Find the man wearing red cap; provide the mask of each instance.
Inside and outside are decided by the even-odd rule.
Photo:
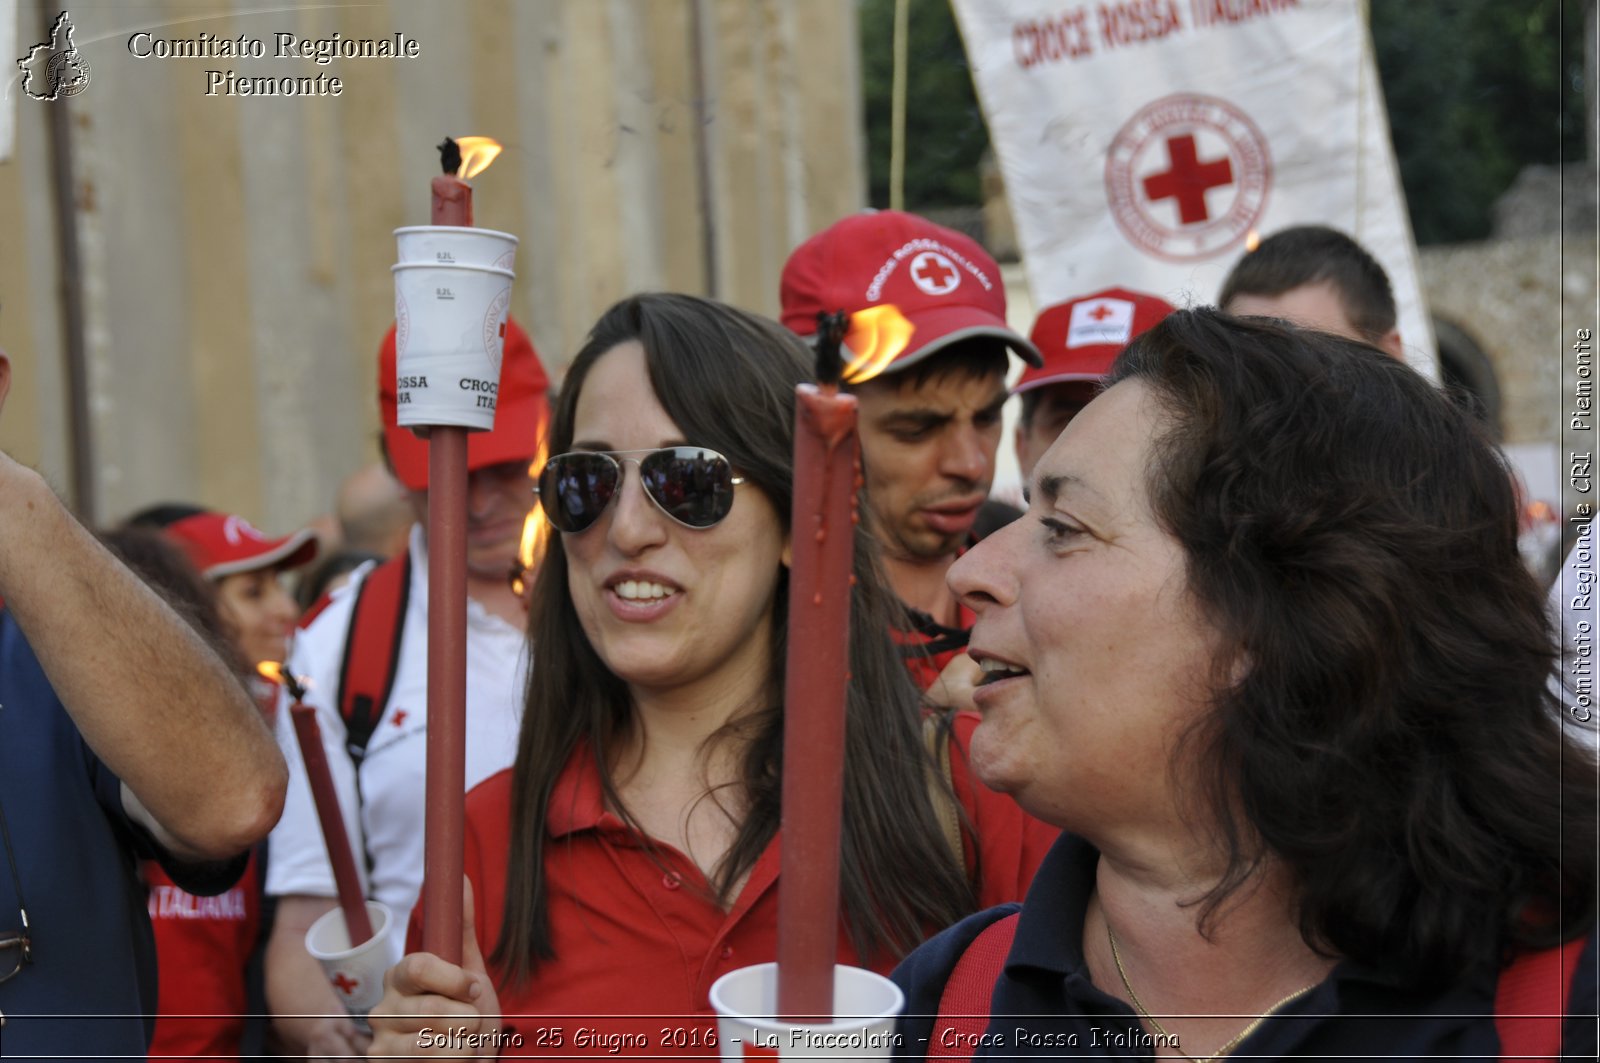
[[[397,424],[395,329],[391,328],[380,350],[379,393],[387,461],[410,495],[418,517],[407,552],[355,580],[312,617],[296,640],[287,668],[310,683],[305,701],[314,707],[351,839],[366,878],[367,897],[384,902],[392,912],[391,935],[396,959],[422,882],[426,715],[427,563],[424,531],[428,482],[428,444]],[[531,469],[548,415],[548,381],[528,336],[515,322],[508,320],[494,429],[468,436],[466,781],[468,788],[512,763],[526,671],[525,610],[509,585],[525,520],[533,504]],[[334,880],[287,712],[279,712],[279,738],[289,756],[291,780],[283,818],[272,834],[267,893],[281,898],[267,957],[267,996],[277,1027],[293,1049],[318,1057],[364,1051],[368,1038],[355,1027],[303,942],[311,922],[336,905]]]
[[[895,211],[876,211],[844,219],[799,246],[788,259],[781,280],[782,321],[805,338],[816,334],[818,314],[892,307],[912,326],[909,340],[877,378],[851,386],[860,403],[860,429],[867,500],[891,585],[910,613],[909,627],[897,633],[918,686],[926,690],[964,649],[971,618],[945,584],[945,572],[972,537],[992,484],[1006,390],[1007,348],[1032,365],[1040,358],[1030,343],[1007,326],[1005,294],[998,265],[974,240],[917,216]]]
[[[1133,338],[1152,327],[1175,309],[1154,295],[1113,288],[1053,305],[1039,315],[1029,336],[1043,358],[1043,365],[1027,368],[1011,393],[1021,396],[1021,410],[1014,441],[1021,477],[1026,485],[1035,464],[1064,428],[1098,392],[1100,382],[1115,359]]]

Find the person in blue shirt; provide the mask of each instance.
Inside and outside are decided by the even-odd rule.
[[[282,809],[286,764],[246,690],[202,638],[73,519],[40,476],[0,451],[0,778],[0,1057],[143,1058],[156,1006],[154,959],[144,891],[135,873],[138,858],[156,858],[192,893],[216,893],[233,883],[249,847],[265,836]],[[10,361],[0,353],[0,406],[10,388]]]
[[[964,1033],[955,1027],[951,970],[995,911],[972,917],[920,948],[895,973],[908,998],[899,1053],[912,1058],[1039,1055],[1099,1058],[1496,1058],[1503,1050],[1497,1012],[1539,1013],[1572,1057],[1595,1059],[1600,957],[1596,953],[1596,767],[1552,712],[1548,681],[1556,644],[1539,587],[1518,553],[1515,490],[1504,460],[1472,416],[1404,364],[1360,342],[1201,309],[1173,313],[1118,356],[1103,392],[1076,417],[1035,467],[1029,512],[955,562],[950,584],[977,616],[968,650],[984,671],[970,756],[976,776],[1064,832],[1035,877],[1005,952],[963,1008],[988,1014]],[[1556,954],[1574,969],[1519,1006],[1496,1008],[1510,968]]]

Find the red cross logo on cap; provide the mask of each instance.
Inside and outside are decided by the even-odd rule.
[[[360,984],[359,980],[349,978],[346,974],[340,972],[332,979],[332,983],[342,992],[347,996],[352,995],[355,990]]]
[[[1095,306],[1093,310],[1089,311],[1087,315],[1097,321],[1103,321],[1108,317],[1112,316],[1113,312],[1106,304],[1101,303]]]
[[[960,272],[947,257],[936,251],[923,251],[912,260],[910,275],[919,289],[930,295],[944,295],[955,289],[960,283]]]
[[[1210,189],[1234,184],[1231,162],[1225,157],[1203,163],[1199,161],[1194,135],[1186,133],[1166,139],[1169,167],[1166,171],[1144,178],[1145,194],[1153,201],[1176,199],[1181,223],[1186,225],[1209,220],[1204,194]]]

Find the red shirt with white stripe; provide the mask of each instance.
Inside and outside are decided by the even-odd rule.
[[[239,1059],[246,1012],[246,967],[260,932],[261,880],[257,852],[252,852],[244,873],[232,888],[214,897],[195,896],[179,888],[153,860],[143,864],[143,876],[150,889],[148,908],[155,939],[159,974],[159,1012],[149,1053],[151,1061],[169,1057]]]
[[[527,984],[511,988],[496,982],[506,1038],[517,1034],[521,1043],[502,1039],[503,1051],[567,1055],[640,1054],[717,1057],[709,992],[712,982],[729,971],[775,959],[781,834],[761,853],[729,911],[716,904],[699,867],[672,847],[657,842],[654,856],[604,803],[599,776],[586,745],[571,756],[551,796],[545,856],[555,959],[540,966]],[[977,836],[965,839],[969,874],[981,869],[979,909],[1021,898],[1058,831],[1022,812],[1011,799],[977,784],[967,772],[964,752],[978,717],[968,713],[957,715],[951,761],[953,785]],[[512,775],[508,770],[488,779],[466,797],[465,867],[474,889],[477,939],[485,957],[491,953],[499,934],[505,899]],[[841,924],[837,954],[839,963],[859,963]],[[897,960],[887,952],[872,958],[871,968],[886,975]],[[420,911],[413,913],[410,945],[420,945]]]

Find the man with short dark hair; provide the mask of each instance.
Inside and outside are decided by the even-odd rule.
[[[428,444],[399,423],[397,332],[391,326],[380,348],[377,375],[385,457],[417,515],[405,551],[357,577],[304,621],[286,668],[309,685],[304,702],[316,711],[332,778],[356,848],[367,896],[390,907],[393,955],[398,956],[423,877],[424,774],[427,724],[428,578],[426,528],[430,468]],[[494,427],[468,435],[465,529],[466,549],[466,785],[470,788],[513,762],[527,665],[524,605],[510,587],[525,519],[533,503],[531,468],[548,415],[548,379],[529,337],[514,320],[507,319]],[[318,1059],[364,1054],[369,1036],[351,1020],[304,943],[313,921],[336,907],[335,881],[288,712],[279,710],[279,740],[291,757],[289,790],[282,819],[273,832],[265,893],[280,900],[265,959],[267,997],[278,1033],[296,1054]]]
[[[971,617],[945,584],[945,572],[972,537],[987,503],[1001,431],[1008,349],[1034,365],[1040,360],[1034,346],[1006,325],[1004,290],[997,263],[973,239],[914,215],[880,210],[847,217],[795,249],[782,272],[782,322],[804,338],[816,334],[818,314],[893,308],[912,326],[909,338],[879,376],[851,387],[860,404],[860,433],[867,502],[892,588],[910,612],[909,628],[898,633],[918,686],[927,689],[950,661],[964,650]]]
[[[1237,316],[1271,317],[1368,343],[1399,359],[1404,358],[1390,278],[1376,260],[1350,236],[1326,226],[1307,225],[1287,228],[1268,237],[1236,263],[1223,284],[1217,303],[1222,310]]]

